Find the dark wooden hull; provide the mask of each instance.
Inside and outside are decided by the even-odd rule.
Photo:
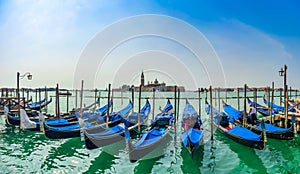
[[[122,140],[124,140],[124,132],[120,133],[114,134],[113,135],[103,136],[95,137],[91,137],[85,134],[85,142],[86,148],[90,150],[94,149],[108,145],[118,142]]]
[[[76,128],[68,130],[57,130],[51,129],[51,127],[46,124],[44,124],[45,132],[45,136],[52,139],[63,139],[67,138],[80,137],[80,128]],[[86,131],[90,133],[96,133],[104,130],[103,127],[104,121],[98,121],[92,123],[96,127],[87,128],[84,130],[82,131]],[[119,124],[121,121],[121,119],[118,119],[118,120],[111,122],[108,123],[108,126],[111,127],[116,124]],[[130,111],[130,108],[127,113],[124,114],[126,115],[122,115],[123,117],[127,115]],[[74,123],[77,124],[78,124],[78,122]]]
[[[272,132],[266,131],[266,134],[268,138],[278,139],[283,140],[292,140],[294,137],[294,133],[292,131],[280,132]],[[257,134],[261,134],[262,132],[261,130],[256,128],[252,126],[247,126],[247,130],[248,129],[256,133]]]
[[[291,128],[290,131],[282,132],[271,132],[266,130],[266,136],[269,138],[284,140],[292,140],[294,138],[294,134],[292,130],[291,132]],[[247,125],[247,127],[246,128],[257,134],[261,134],[262,132],[263,131],[259,129],[254,126]],[[236,121],[236,124],[241,125],[243,125],[238,121]]]
[[[256,111],[261,114],[261,115],[265,117],[270,115],[268,114],[266,114],[266,113],[259,110]]]
[[[104,124],[100,124],[94,127],[89,128],[85,128],[84,131],[85,133],[90,134],[98,133],[104,131],[105,131],[105,126],[107,126],[103,123]]]
[[[13,116],[12,117],[9,113],[6,117],[6,123],[10,124],[11,125],[19,126],[20,124],[20,118],[17,118]]]
[[[196,150],[197,152],[197,150],[201,145],[203,142],[203,136],[200,141],[195,145],[188,139],[188,143],[186,148],[193,157],[194,154]]]
[[[57,123],[50,124],[46,124],[49,126],[57,127],[62,126],[66,126],[71,125],[79,123],[78,122],[76,117],[69,117],[67,120],[70,122],[66,123],[55,124]],[[6,121],[7,123],[12,125],[19,126],[20,124],[20,117],[14,117],[10,115],[7,115],[7,119]],[[36,118],[30,118],[30,120],[35,122],[39,122],[39,118],[35,117]],[[50,118],[48,119],[45,120],[47,121],[54,120],[56,119]]]
[[[21,125],[20,124],[20,117],[16,117],[11,115],[12,114],[8,114],[6,117],[6,123],[17,126]],[[37,122],[40,120],[37,118],[30,118],[31,121]]]
[[[71,122],[66,123],[54,124],[47,124],[48,126],[55,127],[59,127],[68,126],[76,124],[78,124],[78,121],[73,121]]]
[[[214,121],[213,122],[214,127],[216,127],[218,131],[219,131],[227,137],[241,144],[249,147],[254,148],[261,150],[265,149],[265,139],[266,137],[262,134],[260,135],[260,139],[259,141],[249,140],[242,138],[236,135],[232,134],[225,129],[225,128],[218,124]],[[218,112],[217,115],[214,115],[212,116],[216,118],[214,119],[218,119],[218,117],[222,116],[222,114],[214,108],[209,108],[211,107],[207,101],[206,102],[206,111],[208,115],[210,115],[210,111],[214,109],[215,109],[215,112]],[[223,102],[223,105],[227,105],[227,104]]]
[[[135,162],[156,149],[161,146],[163,145],[164,147],[167,143],[166,139],[167,141],[171,136],[169,134],[169,129],[171,128],[168,128],[164,134],[156,141],[146,146],[136,148],[128,139],[129,155],[129,157],[131,162]]]
[[[80,129],[63,130],[56,130],[50,129],[52,128],[45,124],[44,125],[45,135],[47,138],[54,139],[62,139],[75,137],[79,137],[80,135]]]
[[[45,135],[45,136],[51,139],[63,139],[76,137],[80,137],[80,128],[76,129],[64,130],[53,130],[49,125],[45,124],[44,123]],[[100,132],[105,130],[102,126],[104,125],[95,125],[95,127],[87,128],[84,130],[90,133],[95,133]],[[74,123],[77,124],[79,123]],[[68,126],[70,125],[65,125]]]
[[[102,126],[101,128],[97,127],[99,128],[93,128],[89,130],[85,131],[85,142],[86,148],[90,150],[108,145],[124,140],[125,131],[124,131],[111,135],[104,136],[94,137],[89,136],[89,132],[88,134],[87,131],[95,133],[101,132],[106,130]],[[130,127],[129,130],[130,136],[132,136],[138,132],[137,127],[137,125]],[[142,130],[144,126],[142,124],[141,126],[141,130]],[[100,130],[96,132],[96,129]]]
[[[20,126],[20,119],[13,119],[15,118],[9,115],[7,115],[6,118],[6,123],[10,125],[19,126]],[[36,131],[40,131],[40,125],[38,124],[36,124],[36,127],[32,128],[29,128],[25,130]]]
[[[29,109],[34,110],[39,110],[45,107],[52,102],[52,99],[50,99],[50,100],[44,103],[40,104],[39,104],[36,106],[28,107]]]
[[[263,150],[265,147],[265,143],[263,139],[262,140],[262,137],[260,141],[255,141],[244,139],[229,133],[230,132],[225,131],[225,129],[223,129],[219,124],[218,126],[215,122],[213,123],[216,128],[223,134],[227,137],[243,145],[253,148],[260,149],[258,150]]]

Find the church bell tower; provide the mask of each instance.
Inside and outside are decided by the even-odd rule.
[[[141,85],[143,88],[144,84],[144,74],[142,70],[141,77]]]

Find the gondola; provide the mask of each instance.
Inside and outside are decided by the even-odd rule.
[[[186,104],[183,113],[181,124],[182,127],[184,132],[183,132],[181,137],[182,139],[183,144],[188,150],[192,156],[196,150],[203,142],[203,135],[202,122],[199,115],[198,114],[195,110],[193,106],[186,100]]]
[[[247,97],[248,103],[248,104],[252,105],[257,111],[259,113],[264,116],[270,116],[269,109],[270,108],[261,105],[257,103],[252,101],[248,98]],[[273,108],[272,111],[272,115],[277,114],[278,114],[278,110]]]
[[[160,145],[165,143],[165,140],[169,137],[170,137],[169,133],[171,126],[173,122],[173,113],[168,112],[173,108],[173,107],[169,100],[168,101],[164,109],[157,115],[156,115],[149,128],[145,131],[142,134],[135,144],[134,144],[129,140],[127,140],[128,145],[129,149],[129,157],[131,162],[135,162],[149,153],[160,146]]]
[[[10,113],[6,113],[6,123],[12,125],[20,126],[20,128],[33,131],[40,131],[41,123],[41,118],[45,119],[46,118],[47,119],[46,123],[53,126],[62,125],[71,125],[76,124],[76,121],[73,120],[76,119],[77,121],[76,117],[69,118],[71,117],[66,116],[66,118],[60,118],[56,119],[52,117],[54,116],[48,117],[41,113],[38,114],[40,115],[33,117],[29,117],[27,113],[24,109],[20,109],[20,117],[15,115],[13,115]]]
[[[264,123],[265,125],[265,129],[267,137],[270,138],[285,140],[290,140],[294,138],[294,135],[292,127],[290,128],[281,128],[268,123]],[[241,122],[242,118],[243,111],[239,111],[224,102],[223,101],[223,106],[224,110],[228,115],[233,116],[236,122],[236,123],[241,125],[242,121]],[[248,124],[246,124],[246,128],[258,134],[262,133],[262,123],[265,121],[262,121],[256,125]],[[249,117],[248,115],[247,113],[247,117]]]
[[[6,119],[6,123],[12,125],[19,126],[20,124],[20,117],[16,114],[18,113],[12,113],[8,112],[10,113],[5,113]],[[31,121],[35,121],[35,122],[39,120],[38,115],[38,113],[36,112],[26,112],[26,113]]]
[[[10,105],[10,109],[13,110],[11,109],[16,109],[18,107],[18,103],[20,103],[20,107],[23,108],[25,107],[23,106],[28,104],[28,103],[32,102],[32,96],[30,99],[25,101],[25,98],[20,99],[20,102],[17,101],[13,99],[9,100],[1,100],[0,98],[0,106],[4,106],[2,107]]]
[[[129,129],[128,130],[132,135],[134,132],[138,132],[138,113],[134,112],[133,112],[126,118],[122,119],[121,124],[118,124],[114,126],[100,131],[96,133],[89,133],[86,131],[84,131],[85,137],[85,144],[87,149],[93,149],[101,147],[120,141],[124,139],[125,131],[125,129]],[[141,110],[139,116],[140,114],[140,126],[144,124],[147,120],[151,109],[150,103],[147,99],[146,102],[144,106]]]
[[[217,110],[218,109],[212,108],[213,124],[220,132],[229,138],[239,143],[249,147],[254,148],[261,150],[265,149],[265,145],[266,139],[264,133],[263,133],[259,135],[245,128],[238,125],[234,125],[234,118],[229,118],[229,116],[222,112],[222,113]],[[208,115],[210,114],[210,107],[211,107],[207,101],[206,102],[205,108]],[[231,122],[232,127],[230,127],[229,122]]]
[[[276,111],[280,112],[284,113],[284,107],[282,106],[280,106],[274,103],[270,102],[264,98],[263,100],[266,105],[268,106],[272,106],[272,108],[278,110]],[[291,112],[296,112],[296,109],[290,106],[288,106],[288,111]]]
[[[52,98],[51,97],[48,101],[45,99],[44,99],[40,101],[35,103],[27,104],[27,107],[26,108],[33,110],[39,110],[43,108],[52,102]]]
[[[81,127],[79,122],[75,124],[66,126],[56,126],[58,127],[49,126],[46,124],[44,124],[45,132],[45,136],[51,139],[61,139],[66,138],[79,137],[80,135],[80,131]],[[109,114],[109,122],[110,126],[114,125],[115,124],[121,120],[124,116],[128,115],[128,114],[132,108],[132,103],[130,102],[127,106],[118,112],[114,112]],[[91,129],[91,132],[105,129],[103,128],[106,118],[106,116],[98,116],[96,120],[91,122],[87,120],[82,123],[84,125],[81,125],[87,129]]]
[[[46,114],[44,116],[46,120],[45,122],[49,125],[54,126],[63,126],[67,125],[74,124],[79,121],[77,119],[75,116],[67,116],[67,114],[65,118],[63,114],[62,118],[56,118],[52,115]],[[20,117],[14,114],[9,113],[9,114],[6,115],[6,121],[7,123],[12,125],[19,126],[20,124]],[[37,116],[33,117],[28,115],[28,111],[27,113],[26,111],[27,116],[29,119],[30,120],[39,124],[39,116]]]
[[[53,115],[47,114],[44,115],[45,119],[45,122],[43,122],[49,126],[55,127],[58,126],[62,126],[73,125],[78,123],[78,112],[74,113],[71,112],[70,114],[64,114],[59,117],[60,118],[55,118]],[[109,108],[107,104],[106,105],[98,109],[95,110],[97,111],[92,113],[88,112],[84,113],[84,119],[88,120],[92,120],[97,118],[97,116],[102,116],[107,112],[108,108]],[[7,123],[13,125],[19,126],[20,124],[20,117],[14,113],[7,113],[6,120]],[[34,111],[27,111],[26,113],[29,119],[39,125],[39,116],[38,112]],[[94,105],[98,102],[91,104]],[[110,107],[111,105],[113,103],[110,103]]]

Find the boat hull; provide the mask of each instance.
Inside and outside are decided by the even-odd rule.
[[[63,130],[56,130],[50,129],[52,128],[45,124],[44,125],[45,135],[47,138],[54,139],[63,139],[68,138],[79,137],[80,135],[80,129]]]
[[[263,150],[265,148],[265,144],[263,140],[262,139],[259,141],[255,141],[244,139],[242,138],[229,133],[230,132],[228,132],[223,128],[219,125],[218,126],[215,122],[213,123],[214,125],[218,130],[219,131],[227,137],[239,143],[249,147],[254,148],[261,150]]]
[[[266,131],[266,134],[268,138],[278,139],[283,140],[292,140],[294,137],[294,133],[292,131],[280,132],[272,132]],[[261,134],[262,132],[261,130],[256,128],[252,126],[247,126],[247,130],[248,129],[252,131],[257,134]]]
[[[86,148],[90,150],[94,149],[108,145],[118,142],[122,140],[124,140],[124,133],[120,133],[122,134],[116,134],[108,136],[101,136],[93,138],[88,136],[85,133],[85,142]]]
[[[169,141],[167,140],[171,138],[171,135],[169,133],[169,129],[164,133],[162,137],[161,137],[156,141],[146,146],[136,148],[130,141],[128,141],[129,153],[129,157],[131,162],[135,162],[156,149],[157,149],[162,146],[166,146]],[[162,152],[161,154],[163,154]]]
[[[189,152],[193,157],[194,154],[196,150],[197,152],[197,150],[203,143],[203,136],[199,142],[195,144],[193,143],[189,140],[188,139],[188,143],[186,147]]]

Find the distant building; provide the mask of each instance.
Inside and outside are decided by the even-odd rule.
[[[157,79],[157,77],[154,81],[154,82],[151,81],[150,83],[148,80],[148,84],[145,85],[145,77],[143,72],[142,70],[141,77],[141,84],[140,84],[142,88],[142,91],[146,92],[150,92],[154,90],[157,91],[166,92],[170,92],[175,91],[175,86],[167,86],[166,83],[162,82],[164,83],[159,83]],[[178,88],[181,92],[185,92],[185,88],[182,86],[178,86]],[[134,87],[135,92],[136,91],[139,91],[139,85],[138,87]]]
[[[144,74],[142,70],[141,79],[141,86],[144,87]]]

